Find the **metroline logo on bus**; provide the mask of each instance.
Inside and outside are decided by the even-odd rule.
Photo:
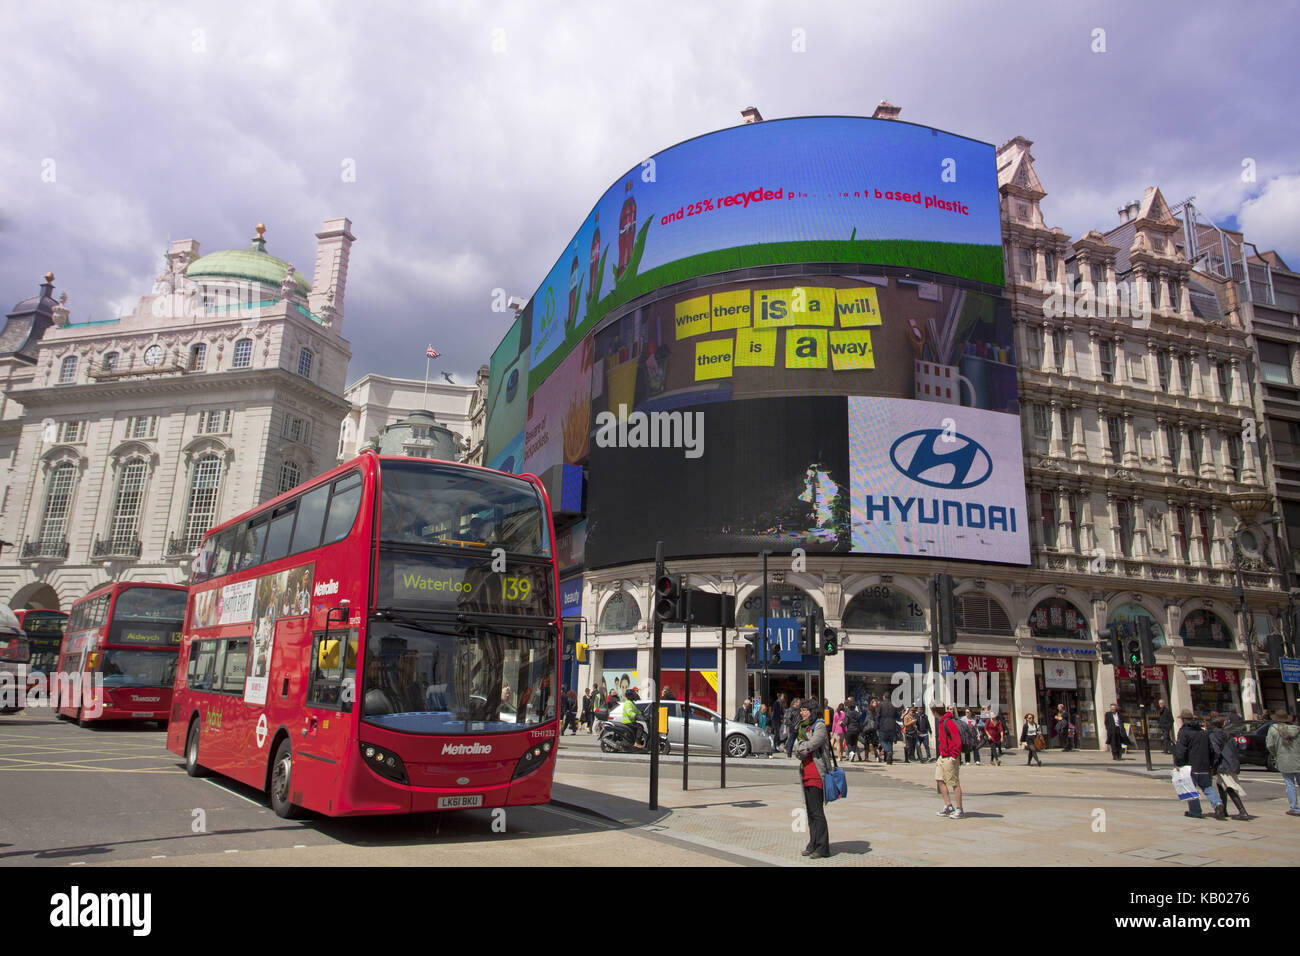
[[[1029,562],[1028,526],[1023,479],[1023,463],[1019,416],[958,405],[902,399],[854,396],[848,399],[853,551],[913,555],[1024,564]]]

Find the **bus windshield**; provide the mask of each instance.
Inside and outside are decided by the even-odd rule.
[[[555,639],[542,630],[535,638],[475,628],[468,634],[458,634],[452,629],[420,629],[373,618],[366,643],[362,698],[362,719],[370,724],[405,733],[441,735],[517,731],[556,719],[555,689],[551,684],[557,667]]]
[[[179,625],[184,616],[187,595],[186,591],[168,588],[133,587],[122,591],[118,596],[113,611],[114,618],[128,618],[136,620],[152,620],[174,622]]]
[[[424,460],[381,460],[382,495],[379,537],[383,543],[479,548],[502,548],[508,553],[548,557],[551,553],[546,514],[536,487],[520,479],[484,471],[441,467]]]
[[[108,687],[172,687],[177,663],[177,654],[143,650],[122,649],[105,651],[101,669],[104,676],[104,684]]]

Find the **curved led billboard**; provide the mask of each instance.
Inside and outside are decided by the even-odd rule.
[[[530,301],[532,322],[527,358],[530,395],[604,315],[644,293],[691,278],[745,268],[815,262],[899,265],[1000,285],[1003,281],[999,208],[993,146],[933,129],[895,121],[847,117],[808,117],[749,124],[703,135],[662,151],[626,173],[604,193]]]
[[[808,118],[761,123],[713,133],[667,149],[631,171],[603,196],[493,357],[489,401],[489,456],[495,467],[539,475],[560,464],[586,467],[587,567],[646,561],[662,539],[670,557],[804,550],[1028,564],[1029,556],[1013,325],[1002,285],[1001,231],[992,146],[907,123],[851,118]]]

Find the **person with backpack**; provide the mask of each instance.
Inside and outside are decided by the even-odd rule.
[[[868,761],[873,755],[879,760],[882,759],[879,746],[878,729],[877,702],[873,699],[868,704],[863,714],[863,746],[865,757]]]
[[[946,709],[934,705],[932,711],[936,718],[936,743],[938,754],[935,774],[936,788],[944,803],[944,807],[938,812],[938,816],[961,820],[964,815],[959,777],[960,763],[963,746],[960,722],[955,719],[954,705],[949,704]]]
[[[799,722],[796,728],[795,756],[799,758],[801,787],[803,791],[810,840],[802,855],[813,859],[826,858],[831,855],[828,830],[824,807],[824,778],[831,768],[829,735],[824,721],[813,713],[814,702],[806,700],[799,703]]]
[[[1026,767],[1035,762],[1042,767],[1042,762],[1038,752],[1037,741],[1042,735],[1042,728],[1038,725],[1036,714],[1026,714],[1019,740],[1026,746],[1028,753]]]
[[[1247,812],[1243,802],[1246,793],[1236,777],[1240,770],[1240,759],[1238,747],[1234,736],[1225,731],[1226,720],[1222,716],[1211,721],[1210,740],[1212,762],[1214,763],[1216,789],[1225,807],[1230,796],[1238,811],[1234,819],[1245,821],[1255,818]]]
[[[915,706],[906,708],[903,715],[903,728],[905,748],[905,762],[909,763],[917,757],[916,750],[918,738],[917,729],[916,710]]]
[[[793,746],[796,740],[798,726],[800,719],[800,708],[802,701],[798,698],[793,698],[790,708],[786,712],[786,756],[791,758]]]

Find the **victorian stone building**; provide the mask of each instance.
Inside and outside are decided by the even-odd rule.
[[[0,334],[0,460],[3,482],[0,503],[0,599],[13,606],[66,608],[82,594],[109,579],[183,582],[191,557],[207,529],[334,465],[340,426],[348,407],[343,395],[351,349],[342,334],[349,253],[353,240],[348,219],[333,219],[318,234],[317,258],[311,279],[268,252],[262,225],[249,247],[201,255],[197,240],[172,241],[154,287],[128,315],[105,321],[79,321],[49,274],[36,295],[16,304]]]

